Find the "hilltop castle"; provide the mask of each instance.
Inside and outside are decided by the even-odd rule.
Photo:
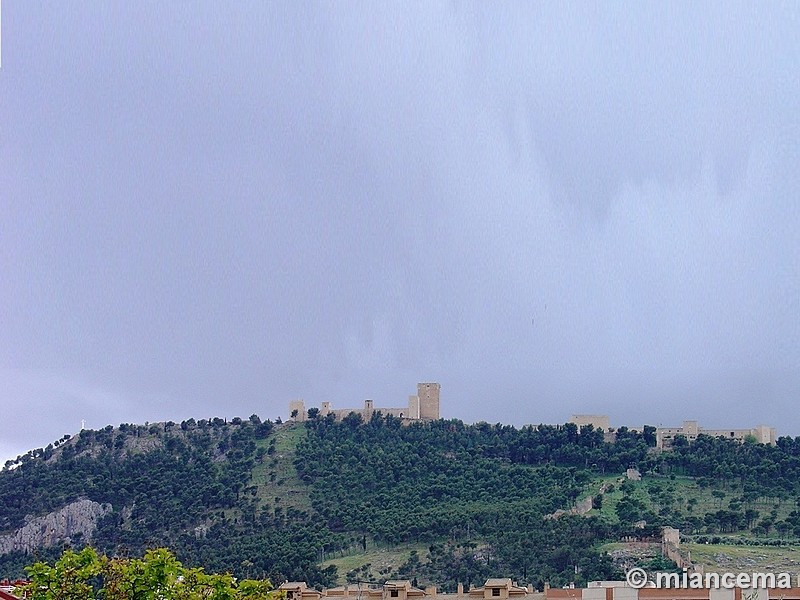
[[[722,437],[740,442],[750,439],[757,443],[776,446],[777,434],[775,428],[765,425],[761,425],[748,429],[736,429],[714,430],[701,428],[696,420],[683,421],[682,427],[655,427],[656,443],[656,448],[663,450],[671,449],[676,437],[683,436],[688,442],[692,442],[701,434],[713,437]],[[579,427],[591,425],[596,429],[602,429],[605,434],[605,441],[614,442],[616,437],[607,415],[595,415],[579,414],[571,416],[570,421]],[[639,432],[644,429],[631,428]]]
[[[351,413],[359,414],[364,421],[369,421],[374,413],[379,412],[384,415],[389,415],[406,420],[436,420],[440,418],[440,384],[431,382],[429,383],[418,383],[416,395],[409,396],[407,406],[402,408],[375,408],[372,400],[365,400],[363,408],[333,409],[330,402],[322,402],[319,413],[322,418],[332,414],[336,420],[341,420]],[[298,399],[289,402],[289,411],[290,417],[299,422],[307,420],[308,414],[303,400]]]

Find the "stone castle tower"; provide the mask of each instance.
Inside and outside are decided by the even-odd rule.
[[[436,383],[419,383],[417,393],[419,405],[419,418],[426,419],[436,420],[440,418],[440,384]]]
[[[302,422],[306,420],[307,416],[305,405],[303,400],[294,400],[289,402],[289,414],[291,418],[298,422]]]

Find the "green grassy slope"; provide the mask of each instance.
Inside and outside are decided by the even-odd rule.
[[[311,510],[308,486],[299,479],[295,465],[297,454],[297,444],[306,437],[306,429],[291,422],[275,428],[274,434],[268,439],[259,441],[257,445],[266,449],[266,453],[260,463],[255,465],[252,471],[251,482],[257,489],[257,496],[259,500],[259,507],[272,511],[277,506],[305,511]]]

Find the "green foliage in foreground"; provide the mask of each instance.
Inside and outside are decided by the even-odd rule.
[[[229,574],[206,574],[203,569],[184,567],[169,550],[163,548],[147,551],[142,559],[109,558],[88,547],[78,552],[67,550],[53,563],[38,562],[26,569],[31,582],[20,591],[31,600],[258,600],[276,597],[269,580],[248,580],[238,581]]]

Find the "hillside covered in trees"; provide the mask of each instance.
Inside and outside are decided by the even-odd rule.
[[[407,545],[417,548],[401,563],[375,574],[366,569],[346,575],[351,578],[402,577],[438,584],[445,589],[501,576],[536,585],[614,578],[620,574],[600,546],[626,536],[648,537],[667,524],[695,536],[732,535],[744,543],[778,543],[800,538],[800,439],[781,438],[775,447],[704,437],[666,453],[655,453],[652,427],[640,433],[619,428],[616,443],[604,443],[602,432],[572,425],[515,427],[482,423],[468,426],[457,420],[403,425],[398,419],[376,415],[367,424],[354,414],[340,422],[317,417],[303,424],[262,422],[255,414],[248,419],[220,419],[112,427],[84,432],[9,462],[0,474],[0,534],[11,534],[32,518],[55,511],[80,498],[111,506],[88,540],[79,534],[57,546],[26,553],[19,550],[0,555],[0,576],[15,576],[38,558],[53,559],[68,544],[78,549],[89,543],[108,556],[139,556],[149,548],[169,546],[183,563],[241,577],[304,580],[316,586],[332,585],[338,576],[333,566],[322,567],[326,558],[363,552],[369,547]],[[593,509],[584,515],[571,514],[568,509],[589,496]],[[619,479],[629,466],[645,474],[641,483]]]

